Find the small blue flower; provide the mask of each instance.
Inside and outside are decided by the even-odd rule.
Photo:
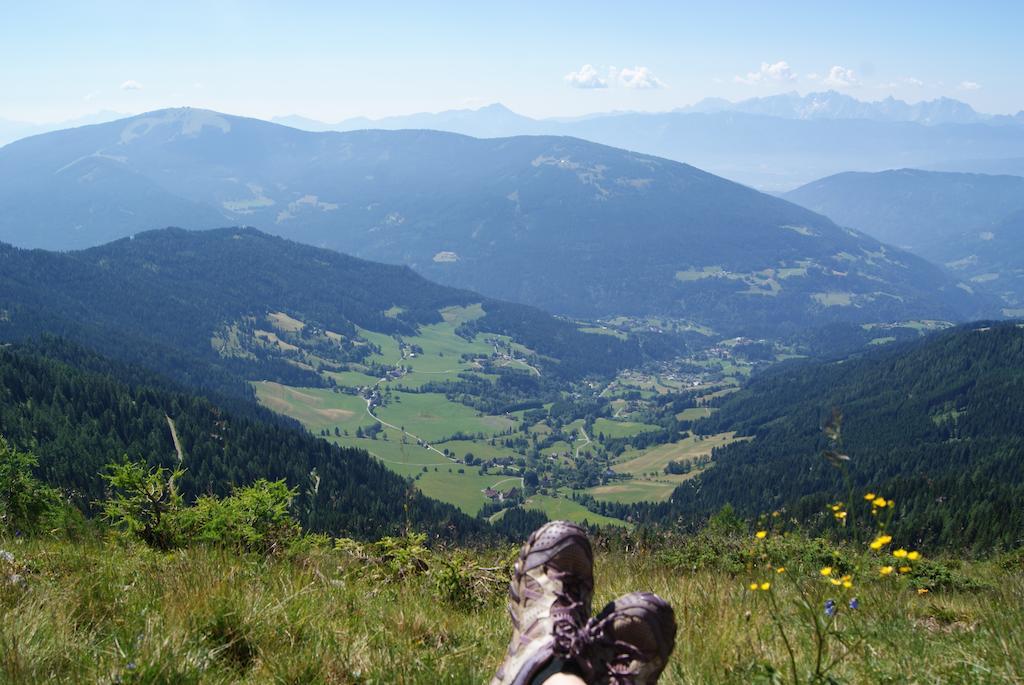
[[[136,669],[136,665],[135,662],[128,662],[130,663],[126,664],[126,669],[130,671],[134,671]]]
[[[824,612],[826,616],[831,617],[836,613],[836,604],[834,600],[828,598],[824,605]]]
[[[855,610],[859,608],[859,603],[858,598],[854,597],[850,599],[849,604],[849,608],[853,610]]]

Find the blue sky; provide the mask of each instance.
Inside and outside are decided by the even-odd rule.
[[[374,116],[477,106],[497,101],[530,116],[564,116],[619,109],[668,110],[711,96],[738,99],[793,90],[804,92],[833,88],[870,101],[891,95],[911,101],[947,96],[967,101],[981,111],[1006,114],[1024,109],[1024,49],[1019,35],[1024,22],[1024,2],[863,2],[859,3],[799,2],[630,3],[574,2],[459,3],[351,2],[98,2],[40,2],[8,4],[0,28],[0,118],[37,122],[62,120],[105,109],[133,113],[170,106],[190,105],[262,117],[295,113],[330,121],[361,115]]]

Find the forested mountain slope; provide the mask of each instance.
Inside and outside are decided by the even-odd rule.
[[[177,223],[191,229],[243,223],[293,239],[384,262],[406,264],[435,281],[573,316],[658,315],[692,319],[726,334],[787,334],[821,323],[971,318],[989,306],[930,264],[792,204],[679,163],[570,138],[537,136],[484,140],[433,131],[358,131],[346,133],[311,133],[264,122],[200,110],[177,109],[26,139],[0,149],[0,238],[18,245],[63,249],[95,245],[136,232]]]
[[[52,340],[41,348],[18,346],[0,348],[0,433],[20,448],[33,450],[39,458],[40,477],[70,494],[71,500],[86,511],[104,495],[100,474],[106,464],[131,459],[187,469],[179,485],[187,498],[209,493],[226,496],[234,485],[247,485],[260,478],[285,480],[299,492],[294,505],[303,524],[313,530],[369,538],[401,533],[409,526],[452,540],[491,535],[486,524],[463,515],[453,507],[428,498],[362,450],[342,448],[313,437],[297,426],[262,411],[260,416],[241,417],[199,397],[169,390],[155,378],[130,385],[116,378],[123,373],[139,382],[146,378],[74,347]],[[179,463],[169,418],[180,441],[183,457]],[[39,352],[73,361],[76,367],[44,356]]]
[[[311,347],[321,346],[337,359],[363,360],[372,350],[362,331],[412,335],[420,325],[439,322],[443,307],[481,303],[484,316],[473,322],[474,330],[506,334],[535,350],[548,373],[569,376],[611,372],[641,360],[637,342],[579,332],[575,325],[526,306],[501,302],[429,282],[405,267],[378,264],[273,237],[248,228],[194,232],[166,228],[81,252],[57,253],[0,246],[0,340],[17,340],[45,333],[61,335],[118,358],[142,363],[183,383],[234,395],[251,395],[245,380],[274,379],[297,385],[319,385],[322,381],[314,368],[274,333],[267,316],[296,317],[310,325],[299,332]],[[261,347],[244,344],[260,337]]]
[[[704,517],[730,502],[745,514],[755,515],[781,509],[805,521],[831,522],[826,504],[849,497],[840,472],[821,455],[829,445],[821,430],[834,408],[842,412],[842,450],[851,457],[847,467],[855,488],[851,507],[865,491],[879,492],[897,501],[895,526],[908,538],[930,543],[986,549],[1019,546],[1024,537],[1024,434],[1024,328],[1014,323],[970,325],[935,334],[918,343],[903,344],[858,358],[832,363],[795,363],[767,372],[721,403],[720,411],[697,427],[706,434],[733,429],[754,439],[727,446],[716,452],[713,468],[675,491],[673,504],[652,510],[646,515]]]

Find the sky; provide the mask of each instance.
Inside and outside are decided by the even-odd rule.
[[[333,123],[356,115],[373,117],[479,106],[495,102],[532,117],[569,116],[612,110],[665,111],[714,96],[735,100],[795,90],[804,93],[832,88],[866,101],[892,96],[912,102],[943,96],[964,100],[983,113],[1014,113],[1024,109],[1024,2],[728,2],[417,2],[264,2],[260,0],[158,3],[93,0],[89,3],[36,1],[6,4],[0,28],[0,119],[39,123],[69,120],[106,109],[131,114],[172,106],[193,106],[264,118],[294,113]]]

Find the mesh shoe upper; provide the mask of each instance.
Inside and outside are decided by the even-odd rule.
[[[571,522],[555,521],[546,524],[532,534],[521,550],[510,582],[508,609],[514,627],[506,658],[492,681],[492,685],[524,685],[554,657],[569,658],[578,643],[578,634],[590,615],[593,590],[593,556],[590,544],[583,529]]]
[[[609,603],[598,616],[590,620],[582,632],[582,660],[599,675],[593,682],[614,685],[644,685],[656,683],[667,663],[673,649],[677,630],[673,610],[667,602],[654,594],[637,592],[628,594]]]

